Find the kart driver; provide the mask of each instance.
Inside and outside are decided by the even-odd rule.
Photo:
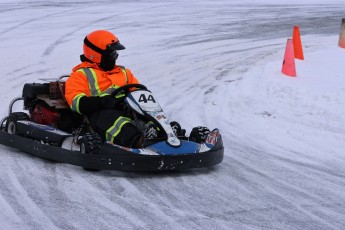
[[[126,147],[131,147],[138,148],[142,147],[144,136],[143,131],[136,127],[133,121],[123,113],[118,98],[110,96],[111,92],[117,88],[129,84],[138,84],[139,82],[129,69],[122,66],[117,65],[116,61],[119,55],[118,51],[125,49],[114,34],[105,30],[97,30],[87,35],[84,40],[83,49],[83,55],[80,55],[81,63],[73,68],[71,73],[65,85],[65,97],[72,110],[88,117],[91,127],[100,135],[103,140],[107,140]],[[145,128],[145,138],[153,138],[157,136],[157,132],[152,124],[148,123]]]

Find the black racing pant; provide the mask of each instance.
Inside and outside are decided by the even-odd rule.
[[[119,145],[127,147],[134,147],[143,134],[127,116],[121,111],[116,110],[112,109],[108,109],[104,110],[100,110],[88,116],[90,124],[94,131],[98,133],[101,137],[103,141],[107,140]]]

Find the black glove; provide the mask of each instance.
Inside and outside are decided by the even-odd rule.
[[[110,96],[111,95],[109,95],[101,97],[97,96],[91,96],[89,97],[85,96],[80,99],[79,106],[79,111],[83,114],[87,115],[91,114],[96,111],[104,109],[113,109],[117,107],[119,107],[120,101],[122,101]]]
[[[116,108],[119,103],[119,101],[115,98],[109,95],[101,97],[101,103],[103,107],[103,108],[108,109],[112,109]]]

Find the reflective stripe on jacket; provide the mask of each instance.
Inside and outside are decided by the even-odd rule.
[[[121,132],[122,128],[126,123],[130,123],[131,121],[131,119],[126,117],[120,116],[114,123],[106,132],[106,139],[111,142],[114,142],[114,138]]]
[[[115,89],[121,86],[128,84],[136,84],[139,82],[135,77],[130,70],[122,66],[116,66],[113,70],[105,72],[98,67],[97,64],[86,62],[84,62],[79,65],[73,68],[73,71],[68,79],[67,79],[65,87],[65,96],[66,100],[73,111],[80,113],[79,108],[79,102],[82,97],[87,96],[100,96],[109,95]]]

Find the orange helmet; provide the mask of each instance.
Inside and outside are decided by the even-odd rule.
[[[84,56],[88,59],[95,63],[99,64],[101,62],[102,56],[103,55],[113,55],[111,54],[117,55],[116,49],[117,50],[122,50],[126,48],[121,44],[116,36],[110,32],[106,30],[98,30],[93,32],[92,32],[85,37],[84,42],[83,48]]]

